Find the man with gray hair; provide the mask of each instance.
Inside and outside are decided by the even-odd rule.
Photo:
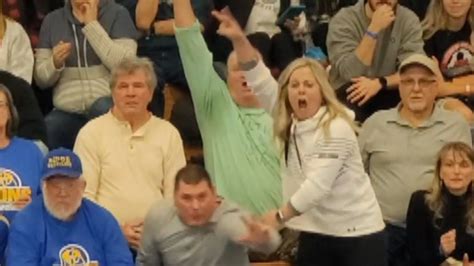
[[[15,266],[32,265],[72,265],[129,266],[133,265],[132,258],[118,224],[114,218],[108,211],[87,199],[82,199],[86,183],[82,176],[82,166],[79,157],[70,150],[61,148],[49,152],[43,162],[42,185],[43,195],[37,200],[28,205],[24,210],[18,213],[11,227],[7,252],[7,265]]]
[[[408,265],[408,254],[406,244],[406,215],[411,194],[417,190],[428,188],[432,181],[438,152],[445,143],[455,141],[461,141],[471,146],[471,139],[469,127],[467,123],[460,114],[443,109],[440,105],[435,102],[439,85],[436,73],[439,71],[438,66],[433,60],[424,55],[414,54],[403,61],[399,67],[400,83],[399,90],[401,102],[397,107],[377,112],[364,122],[359,137],[360,148],[365,166],[369,175],[386,224],[389,266],[399,266]]]
[[[143,58],[129,58],[122,61],[112,72],[111,87],[114,106],[109,112],[91,121],[80,130],[75,145],[75,150],[81,158],[84,166],[84,176],[87,181],[85,196],[111,211],[120,223],[130,246],[135,250],[139,247],[144,218],[153,202],[166,198],[172,198],[174,188],[174,178],[178,170],[186,164],[181,137],[175,127],[168,122],[154,116],[147,110],[147,106],[151,100],[157,80],[150,60]]]

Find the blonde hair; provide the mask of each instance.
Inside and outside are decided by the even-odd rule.
[[[335,92],[329,82],[327,73],[323,66],[315,60],[307,58],[300,58],[293,61],[282,73],[278,81],[279,85],[279,92],[278,101],[276,105],[274,116],[274,131],[276,136],[281,142],[285,144],[285,149],[287,148],[292,120],[292,109],[288,97],[288,87],[290,78],[295,70],[306,67],[310,69],[319,85],[322,98],[322,105],[326,106],[327,110],[328,119],[323,119],[321,126],[323,129],[324,137],[329,137],[329,127],[332,120],[339,117],[347,121],[348,124],[356,131],[358,130],[357,126],[347,112],[345,107],[337,100]]]
[[[466,157],[474,165],[474,150],[466,144],[461,142],[452,142],[443,146],[438,155],[436,165],[435,173],[431,187],[425,197],[425,201],[430,210],[434,211],[433,224],[435,227],[439,227],[436,221],[443,218],[443,211],[445,207],[444,196],[448,192],[441,178],[440,173],[442,162],[446,155],[451,152],[456,155]],[[466,230],[467,232],[474,233],[474,189],[471,181],[467,192],[466,203],[467,207],[465,217],[467,223]]]
[[[448,25],[449,15],[445,9],[443,4],[443,0],[431,0],[430,4],[429,4],[427,12],[421,24],[422,24],[423,35],[423,39],[426,40],[430,38],[438,31],[447,29]],[[473,6],[473,2],[471,2],[471,7],[467,15],[466,19],[470,24],[472,31],[474,28],[474,12],[471,12]]]

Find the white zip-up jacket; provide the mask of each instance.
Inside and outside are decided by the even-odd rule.
[[[283,176],[283,192],[285,200],[290,201],[293,207],[302,214],[287,222],[287,226],[296,230],[342,237],[366,235],[380,231],[384,228],[383,218],[368,176],[364,170],[356,136],[354,131],[348,123],[343,118],[336,118],[331,121],[329,128],[329,135],[325,137],[321,126],[323,121],[329,117],[324,106],[312,118],[302,121],[293,121],[291,129],[286,166]]]
[[[282,163],[283,168],[283,194],[285,202],[289,201],[299,212],[303,214],[288,221],[286,225],[291,228],[296,230],[341,237],[360,236],[381,231],[385,227],[382,215],[368,176],[364,169],[355,132],[343,118],[335,118],[330,125],[328,138],[324,138],[322,124],[326,117],[326,107],[322,106],[315,116],[304,121],[292,121],[291,136],[288,147],[288,161]],[[247,82],[252,89],[263,106],[268,112],[272,112],[277,99],[278,89],[278,83],[274,80],[269,71],[260,60],[254,68],[244,72]]]

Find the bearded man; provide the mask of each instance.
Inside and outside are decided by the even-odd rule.
[[[359,0],[357,4],[341,9],[330,21],[327,40],[329,59],[331,63],[330,76],[330,82],[337,91],[338,98],[356,113],[356,119],[362,122],[377,110],[395,107],[400,101],[398,90],[400,79],[397,70],[400,63],[412,54],[424,54],[423,48],[422,31],[418,17],[410,10],[398,4],[398,0]]]
[[[37,200],[28,205],[24,210],[17,214],[16,218],[11,227],[7,252],[7,265],[30,265],[47,266],[56,265],[129,266],[133,265],[132,257],[118,223],[108,211],[88,199],[82,198],[87,183],[82,176],[82,165],[78,156],[70,150],[59,148],[48,153],[43,163],[42,186],[43,195]]]

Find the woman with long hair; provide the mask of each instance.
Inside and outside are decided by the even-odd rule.
[[[470,146],[460,142],[453,142],[445,145],[441,150],[438,156],[434,178],[430,189],[415,192],[411,198],[407,215],[407,235],[412,264],[418,266],[428,266],[439,265],[449,257],[462,261],[465,253],[469,258],[474,259],[474,194],[472,182],[474,177],[474,152]]]
[[[461,112],[470,122],[474,122],[474,116],[472,112],[474,108],[474,98],[472,97],[474,92],[474,77],[472,68],[474,51],[472,26],[474,22],[474,12],[471,12],[473,3],[472,0],[432,0],[428,8],[425,19],[422,21],[424,45],[425,52],[429,56],[434,56],[438,61],[442,76],[444,81],[440,86],[439,97],[451,97],[446,100],[445,107]]]
[[[297,231],[301,231],[297,257],[297,265],[380,266],[386,264],[383,232],[384,226],[380,209],[368,177],[364,170],[355,131],[357,128],[353,121],[350,111],[338,102],[333,89],[329,83],[326,71],[317,61],[305,58],[294,60],[285,70],[279,80],[279,94],[275,112],[275,134],[283,145],[282,154],[284,167],[283,176],[283,192],[287,203],[278,210],[268,213],[265,217],[268,223],[278,227],[286,226]]]
[[[15,136],[16,130],[18,123],[18,114],[14,105],[10,92],[4,85],[0,84],[0,186],[3,190],[0,196],[0,263],[2,265],[4,249],[7,243],[8,231],[8,224],[11,223],[17,211],[23,209],[36,195],[40,193],[40,181],[43,155],[36,144],[32,141],[21,138]]]
[[[34,57],[29,38],[27,34],[21,25],[3,14],[2,1],[0,3],[0,69],[7,71],[18,77],[22,78],[31,84],[33,72]]]

